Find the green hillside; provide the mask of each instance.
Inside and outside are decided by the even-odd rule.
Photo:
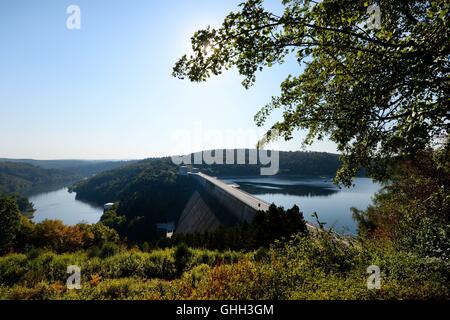
[[[100,174],[88,180],[80,182],[73,188],[77,193],[77,198],[102,204],[108,202],[120,202],[117,212],[117,219],[124,222],[118,227],[114,222],[109,223],[124,234],[135,240],[152,240],[156,233],[155,224],[164,221],[176,220],[187,202],[194,189],[192,180],[178,174],[177,167],[167,158],[150,159]]]
[[[192,180],[178,174],[178,167],[168,158],[157,158],[144,160],[124,167],[102,173],[79,183],[74,187],[78,199],[95,202],[101,205],[108,202],[119,202],[116,212],[103,217],[108,225],[120,231],[123,236],[138,240],[152,240],[156,232],[155,223],[169,221],[177,221],[189,198],[195,190]],[[338,155],[325,153],[303,152],[280,152],[280,174],[300,175],[333,176],[340,165]],[[200,165],[199,168],[206,173],[218,176],[248,176],[260,174],[260,165]]]
[[[104,171],[110,170],[124,166],[132,163],[135,161],[116,161],[94,160],[45,160],[23,159],[9,159],[5,158],[0,160],[0,162],[20,163],[24,163],[43,168],[44,169],[52,169],[66,171],[64,172],[82,177],[88,177]]]
[[[26,163],[4,162],[0,162],[0,194],[24,194],[30,191],[34,188],[73,181],[77,177],[74,175],[60,170],[52,169],[45,169]]]
[[[177,174],[177,166],[173,164],[170,158],[157,158],[140,161],[120,168],[102,173],[88,180],[81,182],[74,188],[79,198],[96,202],[99,204],[112,201],[122,201],[127,194],[139,192],[139,185],[143,188],[148,187],[148,183],[156,181],[153,179],[149,179],[149,176],[158,177],[167,176],[166,181],[174,181],[174,178]],[[328,153],[310,152],[280,152],[280,167],[279,174],[284,175],[304,175],[327,176],[334,176],[340,164],[338,155]],[[251,176],[260,174],[260,165],[239,165],[195,165],[205,173],[217,176]]]

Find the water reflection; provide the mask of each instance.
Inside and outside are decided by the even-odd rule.
[[[334,188],[312,185],[286,185],[266,183],[262,183],[258,184],[253,182],[242,182],[238,184],[240,188],[245,191],[252,194],[257,194],[266,193],[287,195],[308,196],[306,197],[323,196],[329,196],[340,191]]]
[[[90,223],[97,223],[103,213],[103,208],[94,204],[75,199],[76,195],[75,193],[70,193],[67,187],[66,187],[55,190],[49,191],[49,189],[45,192],[34,195],[30,197],[30,201],[34,204],[36,211],[34,214],[33,221],[40,222],[46,219],[56,220],[60,220],[69,225],[74,225],[81,222]]]
[[[78,182],[78,180],[75,180],[71,181],[67,181],[59,183],[53,184],[39,185],[34,187],[24,194],[28,197],[33,197],[37,196],[41,194],[48,193],[59,190],[68,188],[67,187],[67,186],[72,185],[77,182]]]
[[[285,208],[290,208],[294,205],[298,205],[304,214],[305,219],[312,223],[316,223],[315,218],[311,215],[317,211],[320,221],[326,223],[327,227],[332,228],[339,232],[347,234],[355,234],[357,230],[356,222],[352,219],[351,207],[355,207],[359,209],[364,209],[371,204],[373,195],[378,191],[380,187],[378,183],[373,183],[371,179],[365,178],[355,178],[353,187],[340,189],[332,183],[331,177],[301,177],[285,176],[281,177],[222,178],[225,182],[237,184],[243,190],[269,203],[274,203]]]

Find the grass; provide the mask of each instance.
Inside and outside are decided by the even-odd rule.
[[[0,258],[0,299],[7,299],[149,299],[153,300],[194,299],[411,299],[450,298],[450,264],[442,259],[421,257],[409,252],[398,252],[388,246],[381,246],[370,243],[353,243],[347,245],[324,234],[305,237],[298,237],[286,243],[278,243],[270,249],[262,249],[247,253],[228,251],[224,252],[195,249],[175,248],[145,252],[123,249],[109,257],[92,256],[82,251],[70,254],[55,254],[51,252],[42,252],[38,255],[12,254]],[[68,290],[65,285],[67,277],[66,270],[68,265],[79,265],[82,271],[82,290]],[[378,265],[382,273],[382,286],[380,290],[369,290],[366,285],[367,267],[374,264]]]

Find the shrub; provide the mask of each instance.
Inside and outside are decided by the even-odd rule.
[[[82,224],[78,225],[80,229],[83,233],[83,243],[85,248],[96,246],[100,247],[107,243],[114,243],[118,242],[119,238],[117,231],[104,225],[105,224],[98,223],[96,224]]]
[[[270,259],[269,250],[263,247],[262,247],[255,251],[254,257],[255,261],[260,262],[264,262],[269,260]]]
[[[414,252],[398,251],[396,247],[369,241],[347,242],[339,241],[329,232],[318,232],[307,237],[299,236],[285,243],[278,243],[270,248],[247,253],[229,251],[223,252],[192,249],[180,244],[176,249],[156,250],[149,253],[136,250],[123,251],[107,258],[90,257],[83,251],[67,254],[44,252],[31,260],[21,253],[0,257],[0,298],[7,299],[431,299],[447,299],[450,295],[450,266],[447,260],[434,257],[424,257]],[[82,271],[82,289],[78,291],[66,291],[64,284],[67,277],[66,271],[67,265],[79,265]],[[366,268],[372,264],[379,265],[382,273],[382,290],[368,290],[366,286]]]
[[[17,206],[13,198],[6,197],[4,198],[0,198],[0,253],[5,252],[13,243],[17,236],[19,232],[20,228],[21,215]]]
[[[32,287],[16,286],[7,290],[5,290],[3,299],[14,300],[45,300],[53,298],[55,294],[54,289],[45,282],[40,282]]]
[[[108,258],[104,260],[104,268],[105,276],[111,278],[133,277],[138,278],[145,278],[145,267],[147,254],[136,252],[124,252]]]
[[[28,259],[26,255],[22,254],[13,254],[1,257],[0,258],[0,285],[12,285],[21,281],[23,277],[27,271],[27,267]]]
[[[188,265],[192,257],[192,253],[185,243],[180,243],[176,248],[174,253],[175,265],[177,271],[180,276],[184,271]]]
[[[147,279],[155,278],[170,279],[175,278],[177,271],[175,265],[175,260],[171,250],[167,249],[165,250],[159,250],[151,252],[148,256],[145,266],[145,274]]]
[[[98,256],[101,258],[105,258],[113,256],[119,253],[120,249],[118,245],[114,243],[108,242],[104,244],[103,245],[99,251]]]
[[[79,226],[65,226],[62,221],[56,220],[46,220],[35,225],[34,233],[32,236],[34,245],[54,250],[57,252],[73,252],[82,248],[84,243],[84,234]]]
[[[414,251],[422,256],[430,256],[450,260],[450,165],[450,152],[441,153],[437,151],[424,151],[411,161],[405,161],[394,167],[391,179],[375,197],[374,202],[367,210],[361,211],[354,209],[354,216],[359,224],[359,231],[361,238],[388,239],[394,243],[398,250],[405,251]],[[445,157],[438,161],[434,158],[439,155]]]

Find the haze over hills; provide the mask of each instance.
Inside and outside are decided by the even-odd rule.
[[[123,230],[123,234],[136,239],[144,239],[151,240],[153,236],[155,223],[163,221],[176,221],[189,198],[195,190],[191,180],[178,174],[178,166],[173,163],[171,157],[151,158],[139,161],[46,160],[20,159],[0,159],[0,193],[14,193],[25,195],[31,190],[40,186],[56,184],[63,186],[75,184],[73,189],[77,194],[77,199],[90,201],[102,205],[108,202],[118,202],[117,216],[112,218],[112,224],[119,230]],[[335,154],[316,152],[279,152],[279,175],[321,176],[332,177],[340,166],[339,156]],[[194,165],[209,175],[225,177],[230,176],[240,177],[260,175],[261,164],[218,164],[210,165]],[[245,151],[247,163],[249,159],[250,149]],[[191,154],[192,160],[195,154]]]
[[[178,174],[178,166],[174,164],[170,157],[143,160],[120,168],[101,173],[89,179],[80,182],[74,188],[78,199],[90,201],[101,205],[107,202],[119,202],[117,210],[102,219],[104,223],[118,230],[125,236],[132,240],[151,240],[156,235],[155,224],[164,221],[177,221],[189,198],[195,190],[195,186],[190,178]],[[333,176],[340,165],[339,156],[334,154],[314,152],[280,152],[280,175],[296,175]],[[218,176],[252,176],[259,175],[261,165],[205,165],[194,165],[207,174]],[[247,158],[250,150],[246,150]]]
[[[119,200],[121,194],[131,185],[138,183],[145,182],[145,173],[150,172],[153,174],[158,174],[159,169],[170,170],[172,174],[177,174],[177,167],[168,156],[164,158],[155,158],[134,162],[129,165],[101,173],[87,180],[80,183],[76,188],[79,197],[101,204],[106,201]],[[321,152],[280,152],[279,160],[280,166],[278,175],[299,175],[334,176],[340,165],[339,155]],[[247,164],[243,165],[235,164],[215,164],[211,165],[204,164],[200,165],[193,165],[208,174],[218,176],[249,176],[260,175],[261,164]],[[246,159],[248,159],[249,150],[246,150]]]
[[[10,162],[0,162],[0,194],[23,194],[39,186],[62,183],[75,180],[76,176],[61,170],[53,169],[45,169],[28,163]]]
[[[131,161],[103,161],[99,160],[95,161],[87,160],[44,160],[22,159],[0,159],[0,194],[17,194],[24,195],[33,190],[54,185],[71,184],[84,178],[92,176],[101,172],[117,168],[133,162]]]
[[[134,160],[126,161],[98,160],[45,160],[23,159],[18,159],[0,158],[0,162],[25,163],[40,167],[44,169],[53,169],[62,170],[68,173],[79,176],[86,177],[105,171],[117,168],[135,162]]]

